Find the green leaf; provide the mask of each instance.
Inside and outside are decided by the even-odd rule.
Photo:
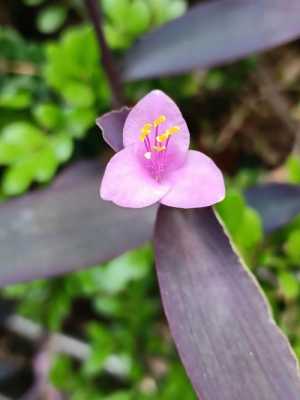
[[[0,141],[0,165],[8,165],[13,163],[17,161],[24,153],[24,152],[23,148],[16,144],[8,143]]]
[[[70,384],[69,384],[73,379],[74,381],[74,374],[72,370],[72,363],[70,359],[66,356],[65,356],[60,355],[55,357],[50,373],[50,379],[53,384],[57,387],[61,389],[70,389]]]
[[[263,233],[261,220],[257,212],[251,208],[247,208],[244,212],[243,218],[240,223],[240,227],[235,237],[235,242],[236,240],[237,245],[244,249],[250,249],[258,244],[263,238]]]
[[[130,44],[130,39],[120,30],[116,29],[116,27],[110,23],[105,23],[104,26],[104,31],[106,39],[110,47],[114,49],[123,49],[127,48]]]
[[[88,376],[93,376],[97,374],[102,370],[106,360],[109,355],[113,353],[114,347],[114,339],[112,335],[103,326],[98,323],[90,323],[88,327],[88,334],[91,339],[92,350],[90,355],[88,359],[84,364],[83,369],[84,374]]]
[[[59,29],[64,23],[66,19],[67,15],[67,8],[62,5],[52,5],[48,7],[43,9],[42,9],[37,18],[37,26],[40,31],[47,34],[52,33]]]
[[[289,180],[291,183],[298,184],[300,183],[300,158],[295,156],[290,156],[288,159],[287,163],[287,167]]]
[[[285,272],[280,272],[278,276],[278,280],[280,288],[284,295],[287,299],[295,299],[299,294],[299,283],[296,277],[291,273],[284,271]]]
[[[234,189],[227,190],[225,199],[217,205],[217,209],[226,226],[231,234],[233,235],[240,229],[241,221],[242,221],[246,205],[245,201],[241,193]]]
[[[18,163],[7,169],[4,174],[2,182],[2,189],[5,195],[11,196],[20,194],[27,190],[31,183],[32,179],[33,171],[32,164],[29,160],[25,160]]]
[[[47,140],[45,136],[42,131],[30,123],[25,121],[19,121],[21,122],[16,122],[8,125],[2,130],[1,141],[7,143],[22,147],[25,151],[30,150],[41,147],[45,144]]]
[[[300,228],[299,230],[295,230],[290,233],[288,237],[287,241],[285,244],[285,251],[286,253],[290,258],[293,263],[300,263]]]
[[[149,248],[145,248],[130,252],[129,252],[113,260],[101,268],[102,269],[95,270],[95,283],[97,284],[98,288],[110,294],[115,294],[125,289],[131,281],[142,279],[147,273],[151,265],[152,254]]]
[[[150,24],[151,16],[149,8],[146,3],[142,0],[136,0],[132,2],[132,3],[127,12],[126,22],[128,23],[127,29],[129,33],[135,34],[139,34],[143,32],[148,28]]]
[[[92,108],[74,108],[65,110],[65,126],[68,131],[70,135],[76,138],[80,138],[83,137],[89,128],[94,125],[96,117],[96,111]]]
[[[51,146],[53,150],[53,153],[55,157],[58,161],[63,162],[67,161],[71,156],[73,151],[73,142],[71,138],[68,134],[62,133],[56,135],[51,138]]]
[[[187,7],[186,2],[182,0],[148,0],[150,7],[151,5],[154,21],[154,25],[160,25],[183,14]]]
[[[80,107],[87,108],[92,106],[95,100],[95,96],[91,88],[91,87],[86,84],[78,82],[73,82],[69,81],[65,86],[62,94],[66,101],[71,105],[76,107]]]
[[[49,147],[48,149],[47,147],[40,151],[31,158],[31,161],[33,165],[33,177],[37,182],[42,183],[48,182],[54,175],[58,167],[58,161],[53,150]]]
[[[126,17],[127,19],[127,12],[131,5],[129,0],[102,0],[102,5],[104,12],[109,18],[112,21],[120,27],[121,27],[121,31],[123,26],[126,26],[127,22]]]
[[[53,129],[60,125],[61,124],[63,115],[61,110],[59,106],[53,103],[43,103],[45,104],[40,104],[35,107],[33,111],[34,116],[37,122],[43,127],[49,129]]]
[[[32,100],[32,93],[27,89],[20,87],[14,86],[12,83],[11,85],[7,85],[2,88],[0,94],[0,107],[5,107],[15,109],[22,109],[26,108],[31,104]]]

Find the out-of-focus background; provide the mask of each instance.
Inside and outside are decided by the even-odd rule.
[[[12,400],[21,398],[38,384],[43,386],[43,399],[70,398],[74,400],[130,400],[134,399],[187,400],[196,398],[176,353],[162,310],[153,264],[153,249],[149,244],[107,263],[61,277],[10,286],[1,290],[3,314],[7,314],[7,307],[13,307],[15,319],[2,329],[0,339],[0,392]],[[276,320],[289,338],[296,352],[300,357],[300,217],[268,238],[264,235],[260,218],[256,211],[248,207],[243,194],[244,189],[258,182],[272,181],[300,183],[300,167],[298,122],[300,118],[300,52],[299,41],[258,56],[253,56],[225,67],[196,71],[183,76],[127,83],[124,92],[132,105],[152,88],[160,88],[169,94],[180,106],[191,130],[193,146],[209,154],[226,174],[228,192],[226,200],[217,207],[238,249],[260,282],[271,304]],[[4,202],[33,190],[47,186],[64,167],[78,159],[96,158],[108,159],[112,154],[95,126],[95,118],[110,109],[111,95],[99,58],[97,43],[82,0],[2,0],[0,6],[0,200]],[[190,5],[201,2],[184,0],[101,0],[104,16],[104,29],[108,44],[118,58],[143,34],[183,14]],[[63,335],[56,337],[56,345],[51,347],[48,340],[55,331]],[[62,355],[56,348],[68,348],[69,355]]]

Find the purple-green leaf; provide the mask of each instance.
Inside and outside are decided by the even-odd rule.
[[[165,311],[179,354],[200,400],[300,400],[300,377],[295,358],[287,341],[274,323],[266,302],[255,280],[240,262],[212,209],[208,208],[189,210],[161,207],[158,213],[155,236],[156,268]]]
[[[122,109],[109,112],[96,119],[97,126],[102,130],[102,134],[104,139],[108,145],[116,151],[120,151],[123,147],[123,128],[127,117],[131,109],[127,107],[123,107]]]
[[[282,227],[292,221],[292,219],[300,213],[300,186],[282,183],[270,183],[266,184],[258,185],[247,190],[245,194],[248,204],[255,209],[261,216],[265,232],[269,233],[277,229]]]
[[[148,34],[138,41],[126,55],[123,65],[123,79],[128,80],[141,79],[166,75],[179,74],[197,68],[205,68],[222,64],[235,60],[250,54],[271,48],[294,39],[300,36],[300,5],[298,0],[213,0],[193,7],[183,16]]]
[[[156,206],[138,210],[121,208],[100,199],[98,191],[103,169],[99,162],[88,161],[80,163],[71,167],[59,177],[52,187],[38,191],[0,205],[0,286],[12,283],[57,275],[97,264],[115,257],[126,251],[136,247],[151,239],[156,212]]]

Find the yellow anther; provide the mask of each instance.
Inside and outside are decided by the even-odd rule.
[[[152,128],[152,124],[150,123],[146,123],[143,127],[140,132],[141,132],[140,139],[142,141],[144,141],[147,136],[151,133]]]
[[[165,141],[174,134],[178,132],[180,129],[180,127],[178,126],[174,126],[168,129],[162,134],[157,137],[157,141],[160,143]]]
[[[180,129],[180,127],[178,126],[174,126],[168,129],[169,133],[169,136],[171,136],[175,133],[177,133]]]
[[[161,143],[167,140],[169,136],[169,134],[167,130],[164,134],[157,136],[156,140],[160,143]]]
[[[156,119],[155,119],[153,124],[154,126],[155,127],[156,127],[165,122],[166,121],[166,117],[165,115],[161,115]]]
[[[153,149],[158,152],[161,152],[166,150],[166,147],[164,146],[153,146]]]

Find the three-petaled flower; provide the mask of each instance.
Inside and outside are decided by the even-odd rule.
[[[114,155],[107,165],[100,189],[100,196],[105,200],[109,200],[120,206],[134,208],[145,207],[158,202],[168,206],[183,208],[193,208],[209,206],[223,200],[225,193],[224,182],[222,173],[211,159],[199,151],[189,150],[190,134],[185,121],[177,105],[165,94],[158,90],[154,90],[144,97],[132,108],[127,117],[123,129],[123,148]]]

